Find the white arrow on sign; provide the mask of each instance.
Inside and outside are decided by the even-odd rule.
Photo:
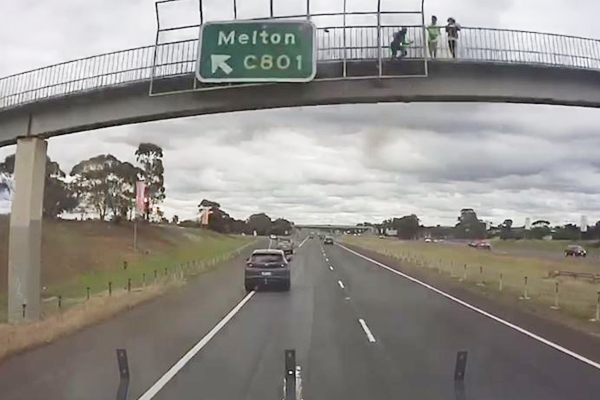
[[[211,54],[211,67],[213,75],[219,68],[226,74],[228,75],[234,70],[227,64],[227,60],[231,58],[231,55],[217,55],[213,54],[212,56]]]

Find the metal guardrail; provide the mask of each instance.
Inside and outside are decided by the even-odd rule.
[[[113,52],[61,63],[5,77],[0,79],[0,110],[14,107],[44,99],[97,89],[160,78],[192,74],[195,68],[197,48],[197,39],[193,39]],[[544,33],[512,30],[462,27],[457,52],[457,59],[482,62],[530,64],[569,68],[600,70],[600,40]],[[318,62],[365,60],[378,60],[379,50],[383,59],[390,57],[389,46],[394,33],[400,26],[340,26],[320,27],[317,34]],[[407,52],[406,59],[428,60],[425,32],[422,26],[409,26],[408,37],[411,42]],[[438,45],[438,60],[452,60],[444,34]]]

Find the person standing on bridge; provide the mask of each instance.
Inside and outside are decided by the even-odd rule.
[[[437,17],[432,15],[431,24],[427,27],[428,37],[428,46],[431,58],[437,58],[437,48],[440,36],[441,36],[441,28],[437,24]]]
[[[410,43],[407,38],[407,28],[403,27],[399,31],[395,33],[392,41],[390,47],[391,48],[392,60],[397,59],[401,59],[407,55],[407,48]]]
[[[458,43],[459,32],[461,28],[459,24],[455,20],[454,18],[450,17],[447,22],[446,31],[448,38],[448,43],[450,51],[452,55],[452,58],[456,58],[456,54]]]

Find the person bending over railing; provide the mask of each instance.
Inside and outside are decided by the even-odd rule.
[[[392,41],[390,46],[391,50],[392,60],[399,60],[407,55],[407,49],[411,42],[407,39],[407,29],[408,28],[404,27],[395,34]]]

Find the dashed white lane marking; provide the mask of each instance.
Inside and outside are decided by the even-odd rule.
[[[342,281],[340,280],[338,280],[338,283],[341,288],[344,289],[345,287]]]
[[[202,348],[206,346],[215,335],[231,320],[250,299],[255,293],[255,291],[251,291],[211,330],[162,376],[137,400],[148,400],[152,399]]]
[[[364,331],[369,341],[369,342],[373,343],[377,341],[376,340],[366,323],[363,319],[360,319],[358,320]]]
[[[422,286],[444,297],[482,315],[508,327],[556,350],[574,358],[600,370],[600,364],[586,357],[559,345],[534,333],[527,330],[468,303],[438,289],[426,283],[394,269],[386,265],[361,254],[340,244],[338,245],[351,253],[393,273]]]
[[[329,260],[326,256],[325,259],[328,263],[329,261]]]
[[[332,266],[329,266],[329,268],[332,272],[334,270]]]

